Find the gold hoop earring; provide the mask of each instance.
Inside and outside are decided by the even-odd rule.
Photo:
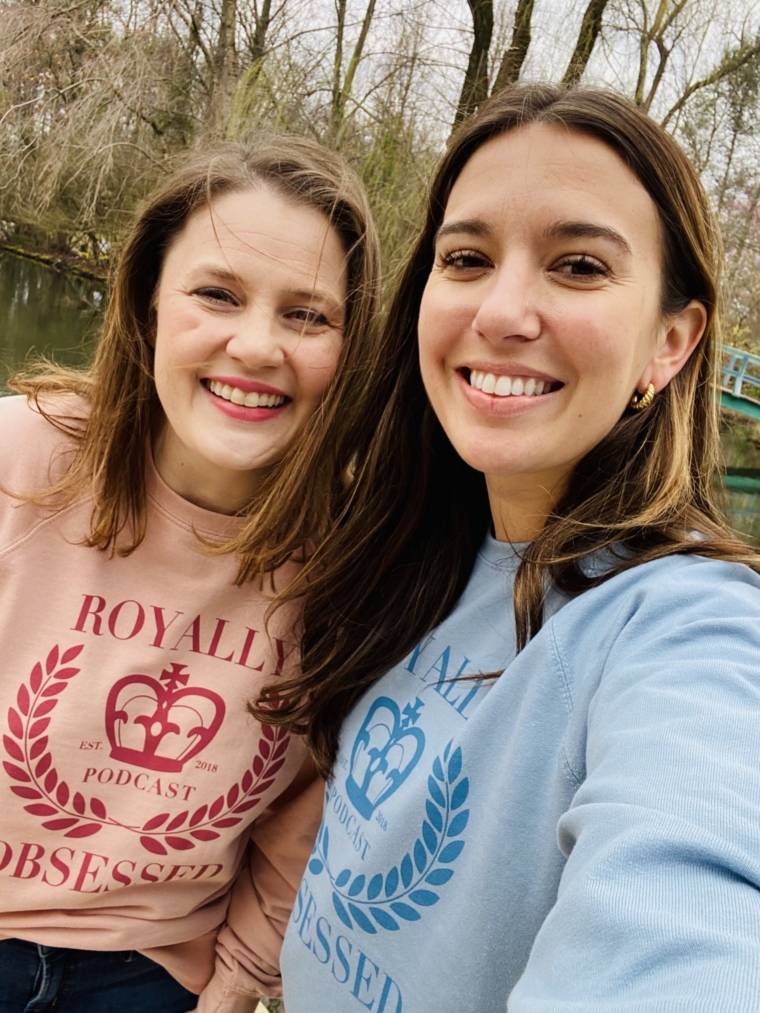
[[[655,389],[653,384],[649,383],[644,394],[639,394],[637,390],[630,399],[629,407],[636,411],[643,410],[649,407],[653,402],[655,395]]]

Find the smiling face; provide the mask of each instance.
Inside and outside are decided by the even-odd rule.
[[[575,464],[607,435],[622,415],[635,389],[644,390],[651,381],[660,391],[688,358],[704,327],[704,309],[697,303],[676,318],[664,318],[660,310],[662,283],[661,229],[655,205],[641,183],[610,148],[591,137],[538,124],[507,133],[482,145],[465,166],[452,190],[436,240],[435,262],[422,299],[419,324],[421,374],[432,405],[456,451],[474,468],[485,473],[497,531],[501,530],[497,507],[517,495],[544,497],[543,518],[563,491]]]
[[[227,195],[192,215],[166,254],[156,295],[155,384],[165,417],[154,444],[155,463],[167,484],[185,498],[223,513],[241,508],[271,466],[278,461],[312,415],[335,371],[341,350],[346,284],[346,258],[339,236],[318,210],[289,202],[266,185]]]

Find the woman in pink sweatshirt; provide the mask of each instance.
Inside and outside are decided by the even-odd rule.
[[[11,382],[19,396],[0,399],[0,606],[2,761],[0,769],[0,1013],[156,1013],[253,1011],[260,996],[280,994],[279,949],[295,894],[321,816],[322,788],[310,773],[304,743],[284,730],[258,724],[245,706],[265,682],[293,670],[298,614],[281,608],[267,625],[269,603],[301,563],[286,550],[263,577],[257,533],[308,542],[319,504],[340,489],[348,463],[312,452],[322,417],[352,408],[344,393],[347,377],[358,383],[372,354],[378,287],[378,247],[363,191],[343,161],[307,141],[281,139],[251,151],[229,146],[194,158],[149,199],[128,235],[115,278],[102,336],[91,367],[82,373],[45,365]]]

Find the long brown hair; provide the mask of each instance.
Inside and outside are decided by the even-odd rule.
[[[627,100],[611,92],[535,85],[509,87],[463,126],[452,140],[432,183],[425,222],[403,274],[386,322],[382,352],[358,427],[343,437],[351,438],[357,474],[338,524],[289,593],[305,596],[302,676],[266,690],[254,712],[304,732],[323,771],[332,764],[342,720],[365,689],[401,659],[452,610],[467,582],[491,520],[484,479],[456,454],[427,401],[417,361],[416,330],[421,297],[433,264],[434,241],[451,189],[467,161],[487,140],[534,122],[553,125],[595,137],[617,153],[649,193],[660,215],[663,250],[662,311],[672,314],[697,299],[706,306],[708,321],[703,337],[688,362],[645,412],[626,412],[609,434],[576,466],[569,489],[523,557],[515,577],[513,598],[518,650],[541,628],[546,588],[551,585],[572,597],[629,567],[673,553],[698,553],[713,558],[742,561],[760,570],[760,554],[734,537],[716,500],[715,481],[719,460],[716,367],[721,246],[713,213],[693,167],[672,137]],[[603,575],[589,573],[582,563],[587,554],[613,546],[622,548],[615,566]]]
[[[146,463],[152,426],[160,409],[153,378],[154,297],[166,251],[192,214],[226,194],[266,184],[287,200],[320,211],[336,230],[347,256],[347,294],[342,352],[336,376],[317,411],[334,419],[336,399],[342,405],[338,415],[350,426],[356,404],[344,396],[345,374],[359,383],[378,353],[376,320],[379,309],[379,246],[368,203],[359,180],[342,157],[307,139],[281,136],[259,141],[255,146],[225,145],[191,155],[143,205],[129,230],[116,267],[103,328],[91,365],[81,371],[43,362],[13,377],[8,386],[33,399],[47,420],[73,436],[78,444],[70,467],[56,484],[26,498],[63,504],[91,491],[95,500],[88,545],[127,556],[143,541],[146,527]],[[262,493],[248,505],[239,535],[222,550],[239,552],[241,582],[260,573],[252,559],[260,559],[254,548],[260,529],[274,548],[265,565],[272,570],[317,531],[326,503],[345,479],[346,463],[330,453],[330,442],[319,439],[319,425],[309,424],[274,470]],[[78,395],[87,404],[83,412],[72,411],[71,394]]]

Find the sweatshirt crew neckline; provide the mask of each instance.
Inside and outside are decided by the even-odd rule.
[[[512,569],[517,567],[522,559],[524,552],[530,547],[531,542],[518,542],[514,543],[498,541],[489,530],[479,551],[479,555],[486,563],[499,569],[508,568]]]
[[[190,532],[199,533],[222,541],[235,536],[243,525],[245,519],[240,515],[228,515],[216,512],[197,505],[186,499],[172,489],[161,476],[155,462],[151,444],[146,459],[146,494],[156,508],[170,521]]]

